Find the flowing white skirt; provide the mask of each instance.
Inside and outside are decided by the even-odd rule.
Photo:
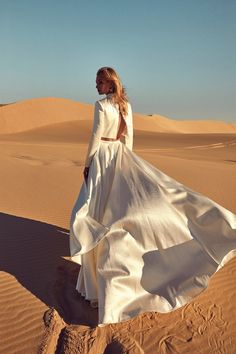
[[[87,186],[83,184],[71,215],[70,244],[72,259],[81,264],[77,285],[77,289],[87,300],[98,300],[99,316],[99,324],[113,323],[127,320],[140,313],[148,311],[169,312],[187,303],[207,286],[210,276],[236,254],[236,215],[208,198],[192,190],[166,175],[131,151],[121,141],[107,142],[102,141],[98,150],[94,156],[90,168]]]

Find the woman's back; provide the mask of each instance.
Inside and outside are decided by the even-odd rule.
[[[89,145],[85,163],[86,167],[90,165],[92,158],[98,149],[101,142],[102,137],[113,139],[117,138],[120,122],[120,113],[118,105],[112,102],[112,93],[103,98],[95,103],[94,116],[94,120],[93,129]],[[125,126],[122,135],[124,138],[124,142],[127,147],[132,151],[133,143],[133,130],[132,111],[130,103],[127,102],[127,114],[123,117],[125,121]]]

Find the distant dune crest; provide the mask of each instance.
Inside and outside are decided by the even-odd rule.
[[[20,101],[13,104],[0,107],[0,134],[8,134],[21,132],[57,123],[72,121],[84,120],[92,116],[93,112],[93,106],[88,104],[80,103],[72,100],[60,98],[39,98],[30,100]]]
[[[74,121],[83,121],[88,120],[88,125],[91,125],[91,121],[93,117],[93,105],[89,104],[81,103],[69,99],[57,98],[37,98],[18,102],[6,105],[0,105],[0,134],[8,134],[21,132],[59,123]],[[213,120],[196,120],[192,121],[180,120],[174,120],[158,115],[151,115],[134,114],[134,129],[153,132],[178,133],[236,133],[236,124]]]

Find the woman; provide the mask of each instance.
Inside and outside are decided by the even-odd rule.
[[[96,82],[98,93],[106,96],[95,103],[94,125],[85,163],[84,175],[85,179],[71,217],[70,243],[72,258],[81,265],[76,289],[94,306],[98,305],[100,325],[127,320],[142,312],[148,311],[169,312],[185,304],[206,287],[210,276],[235,255],[236,243],[236,215],[204,196],[192,190],[171,178],[132,152],[133,138],[132,111],[117,73],[112,68],[106,67],[98,70]]]

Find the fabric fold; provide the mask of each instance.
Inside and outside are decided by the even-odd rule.
[[[142,312],[149,311],[167,312],[172,311],[185,304],[207,287],[210,277],[236,254],[236,215],[205,196],[185,186],[156,168],[138,156],[119,141],[116,142],[101,142],[98,150],[92,160],[87,186],[83,184],[79,197],[72,212],[70,241],[72,258],[82,265],[76,289],[88,299],[97,299],[99,307],[99,324],[119,322],[126,320]]]

